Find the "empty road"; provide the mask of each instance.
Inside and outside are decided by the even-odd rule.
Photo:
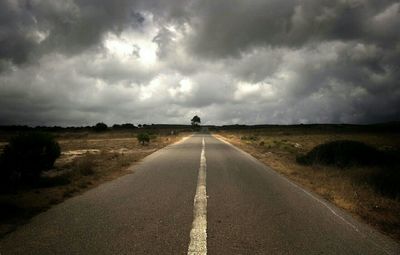
[[[400,249],[397,243],[354,219],[349,215],[312,193],[302,189],[240,150],[207,134],[196,134],[177,144],[169,146],[149,156],[138,165],[134,166],[135,172],[100,186],[81,195],[70,199],[33,218],[30,223],[20,227],[0,241],[0,255],[15,254],[181,254],[361,254],[400,254]]]

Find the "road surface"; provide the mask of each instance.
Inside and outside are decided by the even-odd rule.
[[[20,227],[0,241],[0,251],[1,255],[14,254],[205,254],[386,254],[400,254],[399,244],[368,227],[314,194],[306,191],[286,179],[247,154],[226,143],[206,134],[196,134],[177,144],[169,146],[147,157],[138,165],[134,166],[136,172],[100,186],[81,195],[70,199],[33,218],[30,223]]]

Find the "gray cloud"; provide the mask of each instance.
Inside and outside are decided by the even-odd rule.
[[[360,0],[344,1],[296,1],[292,0],[282,1],[277,0],[271,1],[253,0],[244,2],[239,1],[202,1],[198,3],[191,19],[194,25],[195,29],[190,39],[190,47],[193,53],[212,58],[218,57],[237,56],[252,47],[270,45],[276,47],[286,46],[291,47],[301,47],[308,43],[331,40],[341,40],[345,41],[354,40],[394,47],[399,40],[399,33],[396,29],[399,24],[399,3],[395,1],[364,1]]]
[[[118,122],[149,123],[188,123],[192,115],[199,114],[206,123],[224,124],[239,123],[343,123],[366,123],[400,119],[400,31],[400,3],[388,0],[310,1],[301,0],[199,1],[180,0],[170,1],[135,1],[131,0],[111,1],[70,0],[66,1],[35,0],[17,1],[7,0],[0,3],[0,124],[63,125],[87,125],[102,121],[112,124]]]
[[[136,12],[134,1],[123,0],[118,2],[108,1],[79,1],[69,0],[63,1],[41,0],[21,0],[15,1],[7,0],[0,3],[0,15],[1,19],[0,32],[0,58],[10,60],[14,63],[19,64],[26,62],[31,57],[39,57],[46,53],[55,51],[65,54],[77,54],[91,47],[95,47],[101,40],[104,33],[109,32],[118,33],[127,27],[139,27],[143,23],[144,19],[140,12]]]

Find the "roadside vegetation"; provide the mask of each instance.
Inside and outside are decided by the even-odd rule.
[[[130,166],[159,149],[179,140],[187,134],[175,130],[163,129],[129,128],[118,127],[113,129],[99,125],[101,130],[95,129],[87,131],[82,130],[76,131],[62,131],[47,133],[32,131],[0,131],[0,174],[1,179],[0,202],[0,237],[14,230],[17,226],[26,222],[34,215],[47,209],[53,205],[61,202],[68,198],[79,194],[102,183],[133,172]],[[151,142],[143,146],[137,136],[144,132]]]
[[[44,133],[30,132],[32,133],[23,133],[16,136],[12,137],[0,156],[0,182],[2,191],[13,190],[17,189],[20,185],[29,184],[34,184],[38,182],[43,171],[50,170],[53,166],[55,161],[60,155],[60,146],[51,135]]]
[[[137,135],[137,139],[140,144],[143,145],[150,143],[150,135],[147,133],[138,133]]]
[[[388,132],[374,131],[361,127],[350,130],[343,130],[343,128],[334,128],[327,125],[319,128],[303,126],[297,127],[276,127],[255,129],[218,131],[217,134],[233,144],[248,152],[270,167],[303,186],[312,190],[333,203],[400,241],[400,133],[395,131]]]

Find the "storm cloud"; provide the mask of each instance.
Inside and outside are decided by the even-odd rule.
[[[345,0],[330,1],[312,0],[230,0],[208,1],[177,0],[173,1],[149,0],[92,1],[84,0],[55,1],[51,0],[8,0],[0,2],[0,124],[59,125],[91,125],[102,120],[109,124],[126,122],[139,123],[187,123],[195,113],[207,124],[316,123],[370,123],[400,120],[400,5],[399,1]]]

